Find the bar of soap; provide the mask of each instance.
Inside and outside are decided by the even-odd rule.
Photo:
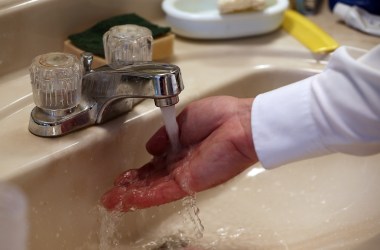
[[[161,61],[170,58],[174,53],[174,42],[175,36],[172,32],[153,40],[152,53],[152,61]],[[73,54],[79,57],[84,51],[75,46],[69,39],[64,42],[64,46],[63,51],[67,53]],[[92,66],[94,68],[96,68],[106,64],[105,58],[101,57],[103,56],[94,55]]]
[[[266,6],[266,0],[218,0],[218,5],[219,11],[223,14],[238,12],[245,11],[258,11],[263,10]]]

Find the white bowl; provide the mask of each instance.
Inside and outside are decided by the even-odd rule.
[[[289,0],[276,0],[262,11],[256,11],[226,14],[221,14],[218,9],[217,0],[163,0],[162,7],[166,14],[166,18],[174,33],[184,37],[200,39],[219,39],[243,37],[264,34],[272,31],[278,28],[281,24],[283,20],[283,13],[288,8]]]

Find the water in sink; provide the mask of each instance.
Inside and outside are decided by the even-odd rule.
[[[151,209],[145,209],[127,213],[115,211],[109,212],[100,205],[94,208],[91,213],[98,218],[99,230],[96,234],[89,235],[87,241],[80,247],[75,250],[120,250],[124,249],[135,250],[147,249],[145,250],[179,250],[184,249],[191,250],[199,249],[194,247],[203,236],[203,229],[198,216],[199,210],[195,203],[195,197],[187,197],[178,202]],[[168,213],[168,207],[170,215],[167,220],[162,221],[162,217]]]

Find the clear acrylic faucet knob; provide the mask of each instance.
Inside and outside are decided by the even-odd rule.
[[[108,64],[115,68],[119,68],[129,63],[127,62],[142,61],[152,61],[152,44],[153,40],[151,31],[147,28],[136,25],[120,25],[113,27],[103,35],[103,42],[106,60]]]
[[[69,110],[75,107],[79,104],[81,97],[81,88],[83,72],[83,66],[79,59],[73,55],[66,53],[55,52],[37,56],[33,61],[29,69],[33,93],[34,101],[37,107],[47,111],[52,111]]]

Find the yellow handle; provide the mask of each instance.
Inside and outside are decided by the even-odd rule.
[[[333,51],[340,46],[333,38],[314,23],[302,15],[295,11],[291,10],[286,10],[284,14],[284,20],[282,25],[284,29],[298,40],[308,48],[314,53],[328,53]]]

